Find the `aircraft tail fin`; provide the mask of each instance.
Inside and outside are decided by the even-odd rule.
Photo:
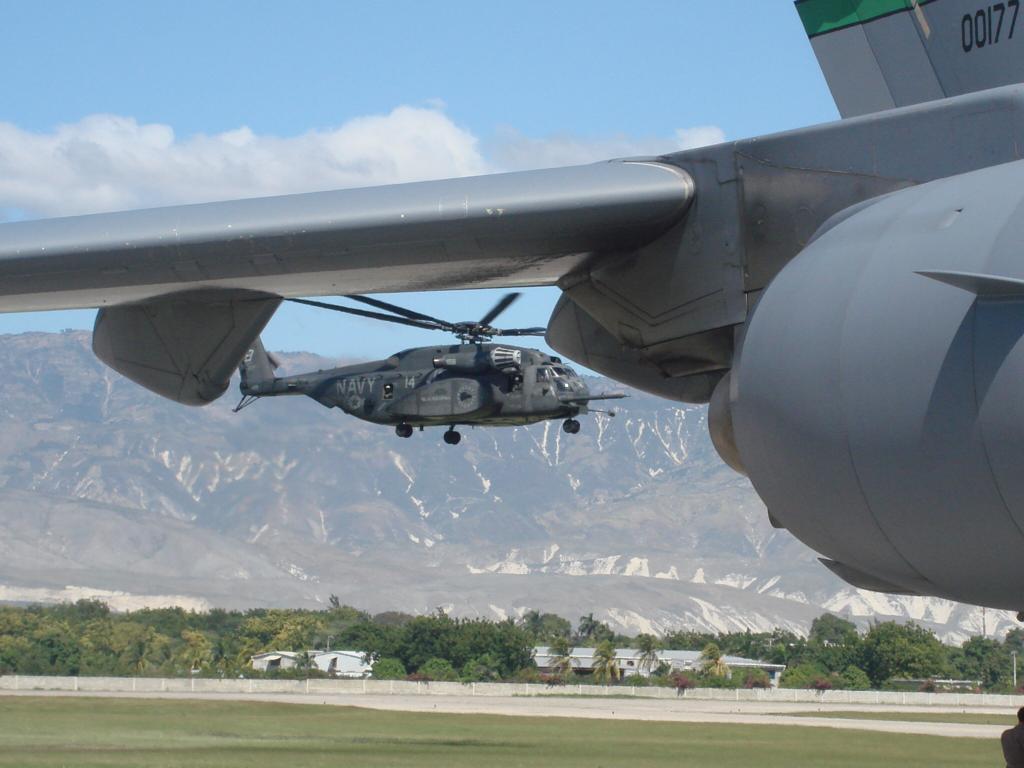
[[[244,394],[255,393],[259,384],[273,381],[275,377],[274,371],[280,366],[279,361],[272,355],[266,351],[261,339],[257,338],[253,345],[247,350],[239,367],[241,378],[241,389]]]
[[[838,108],[844,118],[1024,82],[1024,57],[1018,47],[1024,44],[1024,15],[1021,11],[1022,0],[979,3],[974,0],[794,0],[798,12]]]

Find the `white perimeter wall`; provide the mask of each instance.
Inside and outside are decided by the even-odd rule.
[[[1018,708],[1024,705],[1024,696],[993,694],[898,692],[884,691],[819,691],[798,689],[692,689],[678,693],[674,688],[622,686],[572,685],[549,686],[538,684],[501,683],[468,683],[325,679],[295,680],[181,678],[144,678],[28,676],[0,676],[0,691],[136,692],[205,693],[276,693],[328,695],[399,694],[482,696],[543,695],[627,696],[640,698],[815,703]]]

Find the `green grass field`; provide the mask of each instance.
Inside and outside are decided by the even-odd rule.
[[[999,744],[975,739],[951,739],[815,728],[681,724],[571,719],[397,713],[327,706],[262,703],[30,697],[0,698],[0,766],[157,766],[161,768],[355,766],[388,766],[501,768],[505,766],[608,767],[686,766],[690,768],[838,766],[1001,766]]]
[[[933,722],[963,724],[998,725],[1008,728],[1017,724],[1016,714],[1002,715],[971,713],[900,712],[825,711],[821,712],[810,712],[780,713],[800,717],[815,717],[849,719],[915,722]]]

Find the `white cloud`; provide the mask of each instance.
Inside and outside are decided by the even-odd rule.
[[[570,135],[541,138],[528,137],[511,128],[500,129],[492,151],[496,162],[504,168],[511,170],[551,167],[563,165],[581,164],[619,157],[658,155],[720,143],[725,140],[724,131],[711,125],[691,128],[677,129],[672,137],[651,137],[639,139],[623,135],[607,138],[582,138]]]
[[[723,141],[721,129],[710,127],[679,129],[672,138],[635,140],[624,136],[592,140],[566,136],[535,140],[508,129],[499,132],[486,157],[476,136],[452,122],[440,102],[426,107],[400,106],[388,114],[354,118],[335,128],[286,137],[256,134],[246,127],[218,134],[179,138],[169,125],[138,123],[133,117],[95,114],[45,133],[25,131],[10,123],[0,123],[0,210],[19,211],[31,216],[49,216],[402,182],[477,174],[492,171],[577,164],[615,157],[660,153]]]

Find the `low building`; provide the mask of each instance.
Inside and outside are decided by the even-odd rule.
[[[313,664],[316,668],[335,677],[350,678],[361,678],[370,676],[372,669],[372,665],[365,662],[363,653],[357,651],[339,650],[331,650],[329,651],[308,651],[311,655]]]
[[[673,671],[699,671],[702,663],[700,651],[657,650],[657,660],[647,668],[641,666],[641,651],[630,648],[616,648],[616,659],[619,670],[624,677],[636,675],[649,676],[663,664],[667,664]],[[731,673],[736,670],[760,670],[766,672],[773,687],[777,686],[785,665],[727,655],[722,657]],[[571,653],[572,667],[575,673],[581,675],[593,674],[595,648],[573,648]],[[542,672],[553,672],[555,657],[551,654],[550,647],[543,646],[534,648],[534,661]]]
[[[251,657],[251,664],[254,671],[272,671],[282,669],[291,669],[296,667],[300,658],[300,654],[296,652],[284,651],[273,651],[257,654]]]
[[[305,651],[269,651],[251,656],[251,664],[254,671],[268,671],[294,669],[304,663],[311,669],[316,669],[335,677],[350,678],[359,678],[368,677],[372,671],[372,666],[364,661],[364,656],[361,652],[345,650],[324,650],[313,649]]]

